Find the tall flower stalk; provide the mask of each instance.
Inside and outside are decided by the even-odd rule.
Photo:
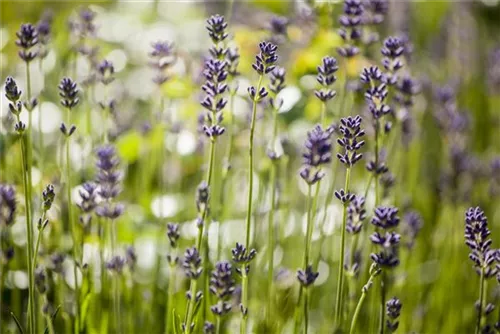
[[[372,287],[374,280],[381,272],[381,268],[374,262],[371,266],[369,272],[370,276],[367,282],[362,289],[362,293],[358,302],[354,313],[352,319],[349,333],[354,334],[355,332],[357,321],[363,304],[371,287]]]
[[[203,298],[203,294],[201,291],[197,291],[197,286],[199,278],[201,275],[203,270],[201,257],[196,247],[186,249],[184,256],[183,267],[186,275],[190,280],[190,289],[186,295],[188,300],[187,309],[182,327],[183,333],[192,333],[195,326],[193,320],[201,304],[201,299]]]
[[[382,130],[380,118],[390,113],[391,109],[385,102],[388,94],[387,87],[383,74],[378,67],[372,66],[368,68],[364,68],[360,77],[361,81],[369,86],[365,93],[365,100],[367,101],[370,113],[371,113],[374,130],[374,158],[367,163],[367,170],[373,174],[373,176],[370,180],[375,180],[375,205],[377,206],[380,200],[379,183],[380,176],[388,171],[387,167],[385,165],[381,160],[380,153],[380,138]]]
[[[59,93],[61,97],[61,104],[67,111],[67,125],[63,122],[60,127],[61,132],[65,138],[65,154],[66,161],[65,170],[68,219],[71,230],[72,237],[74,264],[74,276],[76,308],[75,323],[75,333],[79,333],[80,311],[80,293],[78,283],[77,268],[79,259],[78,246],[78,237],[77,226],[74,220],[73,211],[71,180],[71,168],[70,145],[70,138],[76,130],[76,126],[71,124],[71,110],[78,105],[79,101],[78,97],[79,93],[76,82],[69,78],[63,78],[59,85]]]
[[[315,95],[322,103],[320,119],[320,124],[325,127],[327,112],[327,105],[329,101],[333,99],[336,95],[336,91],[332,89],[333,84],[337,81],[336,73],[338,69],[337,60],[333,57],[327,56],[322,59],[322,64],[317,67],[318,74],[316,79],[321,86],[319,90],[315,90]]]
[[[168,132],[168,128],[172,124],[168,124],[164,116],[166,98],[163,94],[163,86],[171,77],[170,68],[176,60],[174,52],[174,44],[166,41],[157,41],[152,44],[152,50],[149,54],[150,60],[149,64],[154,69],[155,73],[153,80],[157,87],[157,96],[159,96],[159,109],[156,114],[153,110],[150,116],[151,125],[155,124],[159,124],[161,132],[162,143],[165,142],[165,136]],[[163,144],[160,147],[158,166],[158,193],[162,196],[165,185],[165,174],[164,165],[167,160],[167,151]],[[161,245],[164,235],[164,206],[162,203],[159,207],[158,217],[160,228],[157,237],[157,245]],[[155,275],[157,281],[161,277],[161,266],[163,255],[158,255],[156,261],[156,270]],[[160,296],[160,293],[155,293],[155,297]],[[165,319],[167,325],[168,316]],[[153,158],[152,154],[149,158]],[[153,152],[148,153],[153,154]]]
[[[170,223],[167,226],[167,237],[168,237],[171,250],[170,254],[167,255],[167,259],[169,264],[169,271],[170,275],[167,296],[167,303],[165,309],[165,334],[169,334],[170,325],[172,321],[174,308],[173,305],[173,300],[175,289],[175,270],[178,263],[178,241],[180,237],[179,229],[179,225]]]
[[[226,82],[228,75],[228,64],[225,58],[227,51],[224,40],[228,37],[227,28],[227,24],[223,16],[215,15],[207,20],[207,29],[213,44],[209,51],[211,56],[205,63],[205,68],[203,72],[206,81],[202,88],[206,95],[201,102],[202,107],[206,108],[206,113],[203,117],[203,132],[210,141],[210,147],[209,160],[206,180],[202,181],[198,190],[198,194],[200,194],[200,189],[204,187],[204,193],[207,195],[201,203],[199,195],[197,198],[198,218],[197,220],[198,232],[195,249],[199,252],[204,255],[204,260],[208,262],[208,233],[204,233],[204,229],[210,212],[210,195],[214,171],[215,155],[217,138],[225,132],[225,128],[221,124],[223,120],[223,110],[227,104],[227,100],[224,96],[228,88]],[[195,298],[189,298],[183,331],[187,334],[191,332],[192,319],[195,306]],[[191,279],[190,291],[193,296],[196,294],[197,279]],[[207,249],[202,249],[203,245]],[[208,267],[208,263],[204,264]],[[204,244],[201,243],[205,240]]]
[[[262,42],[259,44],[260,52],[256,57],[256,61],[252,64],[253,69],[258,73],[259,77],[257,86],[252,86],[247,89],[252,103],[252,111],[249,141],[249,170],[248,193],[246,224],[245,251],[250,250],[250,242],[251,220],[253,212],[252,206],[253,202],[254,146],[254,138],[257,114],[257,104],[264,99],[268,94],[267,90],[262,86],[265,75],[273,71],[278,57],[276,53],[277,46],[269,42]],[[241,333],[245,333],[247,328],[248,304],[248,275],[249,267],[247,263],[244,263],[240,270],[242,277],[242,295],[241,310],[242,316],[240,330]],[[250,255],[245,253],[244,258]]]
[[[498,250],[491,249],[492,240],[489,238],[490,232],[487,218],[483,211],[478,207],[470,207],[465,214],[465,244],[470,248],[469,259],[473,262],[475,271],[479,276],[479,295],[477,311],[477,319],[475,329],[476,334],[483,332],[482,323],[483,317],[487,312],[484,304],[485,288],[485,284],[486,280],[496,275],[497,270],[493,265],[498,255]]]
[[[28,239],[27,237],[28,259],[29,288],[28,319],[29,329],[33,334],[37,328],[36,323],[35,301],[34,292],[34,269],[31,264],[33,257],[34,248],[33,241],[34,235],[33,231],[32,210],[32,200],[33,202],[32,191],[33,186],[32,177],[33,153],[32,124],[32,112],[38,101],[31,96],[31,82],[30,63],[38,56],[38,52],[32,50],[39,42],[37,29],[30,23],[21,25],[20,30],[16,33],[17,39],[15,43],[20,49],[18,53],[19,57],[25,62],[26,74],[26,99],[24,106],[28,112],[28,124],[23,126],[22,132],[27,131],[23,137],[25,149],[23,154],[24,160],[24,168],[25,188],[26,219]],[[21,109],[20,106],[18,109],[20,114]],[[18,121],[19,126],[21,126],[19,119]]]
[[[397,208],[380,206],[375,208],[373,217],[371,223],[375,226],[376,230],[370,237],[371,242],[381,250],[371,254],[371,259],[383,269],[380,280],[380,326],[379,333],[384,334],[386,323],[385,317],[386,311],[386,294],[388,289],[389,279],[389,270],[399,265],[400,261],[398,256],[398,252],[401,236],[394,230],[398,227],[400,220]]]
[[[50,310],[50,306],[48,298],[46,292],[46,288],[44,282],[45,278],[45,274],[43,267],[37,268],[37,260],[39,249],[40,244],[43,237],[43,233],[49,222],[47,218],[47,213],[50,209],[55,198],[55,193],[53,185],[48,185],[42,193],[42,214],[38,222],[38,234],[34,254],[32,267],[35,268],[35,274],[35,282],[38,288],[39,292],[43,297],[44,301],[43,300],[42,311],[47,323],[47,327],[49,334],[55,334],[52,318],[48,311]]]
[[[363,147],[365,142],[360,138],[364,136],[365,132],[361,127],[362,118],[358,116],[353,117],[349,117],[341,119],[341,124],[339,130],[342,135],[337,141],[343,152],[336,154],[339,161],[346,166],[345,188],[335,192],[335,196],[340,200],[343,205],[343,214],[341,230],[340,256],[339,260],[338,279],[335,314],[335,323],[338,328],[342,328],[343,312],[344,283],[345,257],[345,252],[346,244],[345,240],[348,209],[349,204],[355,199],[355,195],[350,192],[350,175],[352,167],[362,158],[362,154],[357,152]]]
[[[123,177],[122,173],[119,169],[120,160],[117,155],[116,148],[111,145],[104,145],[96,149],[97,160],[96,164],[97,170],[96,182],[99,186],[98,194],[102,201],[96,209],[96,215],[101,218],[103,223],[107,225],[102,227],[109,230],[109,244],[111,252],[111,259],[106,263],[103,253],[101,253],[102,274],[104,275],[106,268],[119,274],[125,260],[116,255],[117,236],[116,233],[116,223],[118,218],[123,215],[125,209],[124,205],[116,200],[122,189],[121,181]],[[113,287],[112,291],[114,304],[115,326],[116,331],[120,331],[121,327],[119,292],[119,284],[121,276],[116,274],[113,281]],[[101,236],[101,242],[103,249],[105,246],[104,231]],[[108,268],[104,267],[105,263]]]
[[[304,252],[302,266],[297,275],[300,285],[299,295],[296,312],[295,326],[297,331],[298,313],[300,308],[301,298],[303,298],[304,329],[307,333],[308,319],[308,288],[314,281],[318,275],[313,273],[312,265],[310,264],[312,237],[314,222],[313,218],[316,196],[312,197],[312,189],[314,185],[319,188],[321,179],[326,175],[322,168],[331,162],[332,153],[331,152],[332,146],[330,138],[332,133],[329,129],[325,130],[319,125],[316,125],[312,131],[308,132],[305,144],[306,151],[303,155],[303,166],[300,172],[300,177],[307,183],[307,213],[306,232],[304,242]],[[304,275],[311,277],[315,279],[308,280],[304,280]]]
[[[234,281],[232,277],[232,267],[230,263],[226,261],[216,263],[215,268],[212,272],[210,282],[210,291],[217,299],[217,303],[210,308],[216,318],[215,333],[220,334],[221,332],[221,318],[230,312],[232,307],[231,302],[227,301],[234,291]]]
[[[221,213],[218,218],[222,221],[226,217],[230,207],[230,205],[224,205],[227,190],[226,187],[232,167],[234,148],[234,143],[237,132],[234,110],[235,98],[238,88],[238,83],[235,78],[240,75],[238,68],[240,56],[238,49],[234,48],[228,48],[226,55],[226,60],[228,64],[228,79],[229,101],[228,106],[230,117],[230,124],[228,144],[228,148],[227,150],[222,173],[220,186],[219,207]],[[221,248],[221,233],[218,234],[219,239],[217,243],[217,258],[220,258]]]
[[[268,290],[269,296],[273,296],[274,264],[275,234],[275,227],[274,223],[277,195],[277,174],[278,164],[281,154],[277,152],[278,122],[278,112],[283,103],[282,99],[277,96],[285,87],[285,69],[277,66],[271,73],[269,89],[272,95],[270,99],[270,104],[272,108],[272,137],[270,143],[270,147],[267,154],[271,161],[270,181],[271,197],[271,204],[268,219],[268,277]],[[267,320],[270,325],[272,321],[272,310],[273,298],[268,298],[267,313]]]

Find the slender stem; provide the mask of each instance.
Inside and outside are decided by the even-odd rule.
[[[191,279],[191,287],[190,291],[191,297],[188,304],[188,311],[186,315],[185,324],[185,333],[190,334],[191,332],[191,326],[194,310],[196,294],[197,284],[197,280],[195,279]]]
[[[216,323],[215,327],[216,325],[215,332],[216,334],[220,334],[221,316],[218,316],[217,314],[216,319]]]
[[[38,100],[39,105],[38,120],[38,141],[39,149],[38,164],[41,176],[42,175],[44,175],[44,170],[43,165],[44,161],[44,138],[42,128],[42,119],[43,115],[42,110],[42,106],[43,104],[39,96],[39,102]],[[40,58],[39,63],[39,69],[43,76],[43,58]],[[43,182],[40,182],[40,185],[43,189]]]
[[[173,311],[173,302],[175,283],[175,267],[171,262],[169,268],[170,275],[168,290],[167,304],[165,310],[166,310],[165,317],[165,334],[169,334],[169,331],[171,319],[171,314]]]
[[[303,262],[303,269],[305,270],[309,262],[310,255],[310,251],[312,239],[313,224],[312,217],[312,186],[308,184],[307,202],[308,200],[307,211],[307,223],[306,227],[305,246]],[[320,184],[320,180],[317,185],[317,189],[319,189]]]
[[[371,186],[372,180],[373,182],[373,177],[374,173],[370,173],[368,181],[365,189],[364,196],[365,200],[367,199],[368,193]]]
[[[25,135],[26,144],[24,150],[24,171],[26,179],[25,182],[25,190],[27,235],[28,262],[29,280],[29,320],[28,322],[31,333],[36,333],[36,314],[34,288],[34,270],[32,266],[33,252],[33,237],[32,210],[32,163],[33,165],[32,154],[33,149],[32,144],[32,127],[31,92],[31,78],[29,64],[30,63],[26,62],[27,102],[30,107],[28,111],[29,121],[26,130],[26,137]]]
[[[385,272],[382,272],[380,281],[381,287],[381,295],[380,316],[380,327],[379,332],[380,334],[384,334],[385,328],[385,310],[386,304],[385,306],[386,294],[386,277]]]
[[[340,254],[338,274],[338,285],[336,299],[336,314],[335,321],[337,328],[341,328],[343,315],[343,304],[344,272],[345,250],[346,219],[347,221],[347,203],[344,203],[343,213],[343,217],[341,229],[341,237]],[[350,168],[346,168],[346,173],[345,186],[344,188],[346,193],[349,193],[350,175]]]
[[[252,213],[253,182],[253,167],[254,153],[253,153],[255,125],[256,125],[257,101],[257,95],[253,101],[252,116],[250,129],[249,148],[249,182],[246,222],[246,231],[245,246],[248,252],[250,251],[250,232]],[[248,310],[248,276],[243,265],[242,272],[242,305]],[[246,331],[247,312],[242,313],[241,325],[240,330],[242,334]],[[264,76],[261,73],[256,90],[256,95],[260,90]]]
[[[55,334],[54,325],[53,326],[52,315],[50,314],[46,314],[45,316],[47,324],[48,332],[50,334]],[[48,305],[49,303],[48,299],[46,294],[44,294],[44,303]]]
[[[39,246],[42,238],[43,232],[45,228],[44,223],[46,215],[46,211],[44,209],[41,219],[42,225],[39,231],[37,238],[35,249],[33,257],[32,269],[33,267],[35,270],[37,263],[37,259],[39,250]]]
[[[241,268],[242,278],[242,300],[243,308],[244,306],[246,312],[241,312],[242,316],[240,328],[240,334],[246,334],[247,332],[247,319],[248,315],[247,310],[248,306],[247,302],[248,298],[248,277],[245,266],[247,265],[243,264]]]
[[[480,277],[479,294],[479,307],[476,325],[475,333],[478,334],[481,332],[481,322],[482,318],[484,301],[483,302],[484,297],[484,293],[485,273],[484,267],[481,267]]]
[[[310,245],[312,237],[312,208],[312,186],[308,184],[307,199],[307,212],[306,233],[304,241],[305,246],[302,267],[305,270],[309,261]],[[304,292],[304,286],[300,285],[298,298],[295,312],[294,317],[295,321],[294,322],[295,326],[294,332],[297,333],[299,329],[300,316],[300,307],[302,300]],[[321,181],[319,181],[317,186],[318,190]]]
[[[192,279],[190,284],[191,298],[188,302],[187,311],[185,319],[185,323],[186,327],[185,332],[189,334],[191,331],[190,326],[194,310],[194,301],[196,292],[197,280]],[[208,189],[210,189],[213,174],[215,155],[215,146],[216,142],[215,138],[211,137],[210,144],[209,167],[207,173],[207,181]],[[204,229],[205,221],[207,217],[208,213],[208,209],[206,206],[203,210],[201,220],[202,222],[198,228],[198,233],[196,242],[196,246],[199,252],[203,252],[201,248],[204,234]],[[208,248],[206,251],[208,252]]]
[[[115,329],[117,333],[121,333],[121,327],[120,296],[120,276],[121,275],[117,274],[113,281],[114,305],[115,325]]]
[[[375,273],[372,273],[369,278],[366,285],[364,286],[362,290],[362,294],[359,300],[354,313],[351,323],[350,332],[348,333],[353,334],[355,331],[357,320],[359,315],[363,304],[368,292],[372,285],[375,277]]]
[[[304,334],[307,334],[308,332],[309,314],[308,309],[309,305],[309,288],[306,287],[304,290]]]
[[[235,123],[233,109],[236,90],[230,90],[229,107],[229,114],[231,115],[230,122],[230,129],[228,135],[228,148],[226,157],[224,161],[225,163],[222,174],[221,181],[219,199],[218,207],[220,211],[219,230],[223,221],[227,216],[230,205],[224,205],[226,197],[226,185],[229,177],[229,173],[231,169],[232,156],[234,144]],[[218,235],[217,250],[217,259],[220,259],[221,255],[221,251],[222,237],[221,233],[217,233]]]
[[[269,212],[268,225],[268,298],[268,302],[267,315],[268,323],[271,324],[272,320],[273,289],[274,267],[274,256],[275,238],[274,234],[275,230],[274,221],[274,216],[276,201],[276,171],[277,167],[275,161],[272,161],[271,170],[270,182],[271,192],[271,208]]]
[[[322,102],[321,107],[320,124],[323,126],[325,126],[326,116],[326,102]]]
[[[269,296],[268,300],[267,319],[270,325],[272,322],[272,312],[273,294],[274,265],[275,234],[274,217],[276,202],[276,192],[277,162],[272,159],[270,180],[271,196],[271,208],[268,219],[268,296]],[[273,129],[271,143],[274,150],[277,135],[277,118],[278,110],[274,107],[273,114]]]
[[[351,269],[354,265],[355,261],[355,253],[356,251],[359,238],[359,233],[358,233],[354,235],[353,238],[351,245],[350,254],[350,267]]]
[[[69,135],[66,139],[66,190],[67,194],[68,216],[69,224],[71,228],[74,263],[75,262],[73,269],[74,278],[75,286],[76,311],[75,318],[75,327],[74,329],[75,333],[79,333],[80,329],[80,290],[78,284],[78,272],[77,268],[78,256],[78,245],[77,228],[73,218],[72,202],[71,185],[71,171],[70,148],[70,138]],[[71,118],[70,109],[67,109],[67,115],[68,127],[71,123]]]
[[[251,125],[250,129],[249,150],[249,182],[248,201],[247,205],[246,228],[246,240],[245,244],[248,251],[250,244],[250,229],[252,213],[253,182],[253,165],[254,156],[253,152],[254,140],[254,136],[256,120],[257,104],[257,97],[255,97],[253,103]],[[258,84],[256,90],[256,95],[260,91],[263,79],[262,73],[259,77]]]

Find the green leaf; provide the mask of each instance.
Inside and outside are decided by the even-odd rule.
[[[58,305],[58,306],[51,316],[51,319],[52,323],[53,323],[61,307],[61,305]],[[44,331],[44,334],[48,334],[49,333],[49,329],[47,326]]]
[[[13,318],[15,322],[20,333],[23,334],[24,332],[21,325],[19,321],[13,312],[10,312],[11,317]]]
[[[85,298],[83,304],[82,303],[81,318],[80,323],[84,324],[85,322],[85,320],[91,299],[93,295],[92,291],[85,296]]]

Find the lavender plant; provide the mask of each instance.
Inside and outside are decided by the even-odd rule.
[[[277,193],[277,187],[276,183],[278,166],[281,156],[281,154],[277,152],[278,148],[278,113],[283,103],[282,98],[278,95],[285,87],[285,78],[286,72],[284,68],[276,67],[271,73],[269,89],[272,96],[269,101],[272,108],[272,137],[270,143],[270,148],[268,148],[267,154],[271,162],[270,181],[271,203],[268,221],[268,287],[269,295],[271,296],[273,292],[274,268],[275,232],[274,214],[276,209]],[[273,298],[268,298],[268,322],[271,323],[272,315],[272,308]]]
[[[361,126],[362,118],[359,116],[342,118],[339,130],[343,137],[336,140],[338,144],[344,151],[336,154],[339,161],[346,166],[345,187],[339,191],[335,191],[335,195],[339,201],[343,204],[343,214],[341,230],[340,257],[339,261],[338,280],[335,312],[336,323],[339,328],[342,326],[343,309],[344,272],[345,268],[344,264],[345,258],[345,235],[346,231],[348,206],[356,197],[350,190],[350,178],[351,168],[364,156],[358,152],[363,146],[365,142],[361,139],[365,133]]]
[[[277,51],[277,46],[269,42],[262,42],[259,44],[260,52],[256,57],[252,67],[259,75],[257,86],[249,86],[248,93],[252,103],[252,114],[250,127],[249,146],[249,162],[248,195],[246,221],[245,247],[236,247],[233,251],[233,257],[236,248],[249,253],[247,254],[239,254],[238,257],[250,260],[254,257],[249,255],[256,250],[250,250],[250,236],[252,213],[253,198],[254,156],[254,140],[257,112],[257,104],[265,98],[268,94],[267,90],[262,86],[265,75],[271,73],[275,68],[278,57],[276,53]],[[248,301],[248,276],[249,268],[248,261],[242,261],[243,265],[239,271],[242,276],[242,301],[241,306],[242,320],[240,330],[241,333],[245,333],[247,329]]]
[[[131,333],[143,330],[167,334],[240,332],[245,333],[319,332],[382,333],[402,332],[491,333],[499,330],[498,292],[500,254],[491,238],[497,231],[480,208],[469,208],[462,228],[455,223],[471,203],[479,203],[492,219],[497,217],[499,129],[498,50],[495,39],[494,4],[454,2],[409,3],[380,0],[345,0],[340,3],[305,1],[287,7],[282,3],[207,3],[202,6],[167,4],[158,1],[147,10],[127,3],[107,3],[45,7],[43,2],[23,4],[22,12],[15,3],[1,3],[4,16],[0,25],[2,70],[8,75],[2,92],[6,97],[0,117],[0,333]],[[463,230],[479,285],[470,284],[465,257]],[[209,40],[200,33],[201,15],[222,11],[227,15],[211,15],[206,22]],[[338,160],[331,157],[333,135],[339,145]],[[308,133],[305,148],[299,144],[313,121],[319,124]],[[352,167],[367,153],[366,169]],[[32,18],[36,24],[23,24],[15,36],[12,28]],[[325,56],[337,49],[339,58]],[[226,251],[233,246],[228,262]]]
[[[307,183],[307,219],[306,232],[304,242],[304,251],[302,267],[298,272],[297,277],[301,285],[300,288],[296,314],[297,314],[303,297],[304,331],[308,332],[308,300],[309,296],[307,288],[314,282],[318,275],[314,273],[310,262],[313,225],[313,212],[315,205],[314,203],[317,199],[317,192],[313,199],[312,192],[312,188],[314,184],[318,190],[321,180],[325,175],[321,168],[331,162],[331,151],[332,147],[330,138],[331,132],[327,130],[323,130],[319,124],[312,131],[308,132],[305,144],[306,151],[303,155],[303,166],[299,174],[302,179]],[[298,319],[296,315],[296,328]],[[308,277],[311,279],[304,279]]]
[[[470,207],[465,214],[465,243],[470,249],[469,258],[473,261],[475,270],[480,275],[479,286],[478,312],[475,332],[480,333],[483,329],[482,324],[484,312],[486,313],[484,301],[485,295],[485,283],[487,279],[495,276],[497,269],[492,266],[496,260],[497,250],[492,250],[491,245],[492,241],[489,237],[490,233],[487,218],[482,210],[478,207]]]
[[[385,318],[386,299],[387,287],[389,283],[389,278],[386,271],[399,265],[398,250],[401,236],[393,230],[399,225],[400,219],[397,215],[398,213],[398,209],[391,207],[377,207],[374,212],[374,215],[371,222],[376,228],[376,230],[370,237],[371,242],[375,245],[380,248],[379,252],[372,253],[370,256],[373,261],[382,268],[381,276],[380,280],[381,284],[381,288],[380,331],[382,334],[385,330],[386,323]]]

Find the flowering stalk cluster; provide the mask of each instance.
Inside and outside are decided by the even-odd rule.
[[[185,274],[190,280],[190,290],[186,293],[186,297],[188,300],[188,306],[185,319],[181,326],[184,333],[191,333],[194,329],[195,324],[193,320],[199,310],[203,296],[203,291],[197,291],[197,282],[203,271],[202,262],[198,249],[193,247],[186,249],[182,266],[184,269]]]
[[[389,0],[368,0],[364,2],[364,10],[362,18],[362,24],[366,31],[363,40],[364,43],[368,45],[375,43],[379,40],[379,35],[376,29],[377,26],[382,24],[389,9]]]
[[[489,237],[491,232],[488,227],[488,220],[483,210],[479,207],[470,207],[465,214],[465,244],[470,248],[469,259],[473,262],[476,273],[480,276],[479,289],[479,298],[476,306],[477,312],[476,333],[482,333],[486,329],[482,327],[483,317],[490,314],[494,307],[492,303],[485,306],[486,286],[486,280],[496,276],[500,269],[500,265],[495,266],[495,262],[499,262],[500,258],[499,251],[491,248],[492,241]],[[500,283],[500,277],[497,278]]]
[[[338,273],[338,282],[336,300],[336,311],[335,315],[336,323],[339,328],[342,326],[343,303],[342,303],[344,287],[345,253],[345,237],[347,226],[347,209],[349,204],[355,199],[355,195],[351,193],[349,189],[350,185],[350,175],[352,167],[363,157],[362,153],[357,152],[364,146],[365,142],[361,139],[366,132],[361,127],[362,119],[360,115],[344,118],[341,119],[339,130],[343,137],[337,139],[337,143],[344,152],[337,153],[337,157],[341,163],[346,166],[345,188],[334,192],[337,199],[343,203],[343,217],[341,229],[340,259]]]
[[[389,332],[392,333],[396,331],[399,325],[399,323],[398,319],[401,313],[402,304],[398,298],[394,297],[393,296],[386,304],[386,314],[388,318],[386,322],[386,325]]]
[[[232,306],[230,301],[228,301],[235,289],[234,285],[235,283],[232,277],[232,267],[230,263],[226,261],[221,261],[216,264],[214,269],[211,274],[210,283],[210,292],[217,298],[217,303],[210,308],[216,319],[215,333],[220,333],[220,327],[221,317],[227,314],[231,311]]]
[[[270,182],[269,180],[271,195],[271,208],[269,212],[268,219],[268,283],[269,295],[272,295],[273,291],[274,265],[275,233],[275,224],[274,226],[275,211],[277,199],[277,176],[278,162],[282,155],[277,151],[278,139],[278,113],[283,103],[283,99],[279,95],[281,91],[285,88],[285,81],[286,71],[283,67],[276,66],[270,74],[270,83],[268,89],[271,93],[271,96],[269,102],[272,108],[272,136],[269,147],[267,151],[267,156],[271,159]],[[273,298],[268,299],[267,317],[269,324],[272,320],[272,304]]]
[[[262,84],[265,75],[270,73],[275,69],[278,58],[277,53],[277,46],[269,42],[261,42],[259,45],[260,52],[256,56],[252,67],[259,76],[259,78],[257,86],[250,86],[247,91],[252,102],[252,111],[249,141],[249,172],[246,222],[246,229],[245,246],[240,245],[241,250],[236,247],[233,251],[233,259],[235,250],[241,255],[245,258],[239,271],[242,275],[242,302],[240,306],[242,316],[242,320],[240,330],[242,334],[247,331],[246,324],[248,313],[248,264],[254,257],[249,255],[256,250],[252,249],[248,254],[247,252],[250,248],[250,234],[251,220],[253,212],[253,194],[254,160],[254,136],[257,117],[257,104],[264,99],[268,94],[267,90]],[[244,253],[239,252],[244,249]]]
[[[22,122],[20,117],[23,107],[23,105],[20,99],[22,93],[14,79],[8,76],[5,83],[5,95],[9,102],[9,110],[16,117],[15,130],[21,138],[21,154],[22,158],[21,163],[22,174],[24,193],[24,198],[26,214],[27,247],[27,262],[29,281],[29,293],[28,328],[33,334],[36,319],[36,315],[34,305],[34,284],[33,280],[34,270],[32,266],[32,261],[34,256],[33,241],[34,237],[32,219],[32,200],[31,193],[32,189],[31,174],[31,133],[29,132],[31,121],[28,125],[28,130],[25,134],[26,128],[26,124]],[[31,119],[31,112],[28,111],[30,116]]]
[[[370,255],[374,263],[384,270],[382,273],[381,282],[381,291],[380,328],[381,333],[383,333],[386,323],[385,318],[386,296],[388,281],[386,278],[387,274],[386,271],[399,265],[400,261],[399,260],[398,253],[401,236],[394,230],[398,227],[400,220],[398,213],[398,209],[394,207],[387,207],[382,206],[375,208],[371,223],[375,226],[376,230],[370,237],[371,242],[381,250]]]
[[[361,0],[344,0],[343,14],[339,17],[339,23],[341,27],[338,32],[345,44],[341,47],[337,48],[338,53],[345,58],[350,58],[355,56],[359,53],[359,49],[356,45],[362,36],[362,26],[363,22],[362,17],[364,11],[364,7]]]

